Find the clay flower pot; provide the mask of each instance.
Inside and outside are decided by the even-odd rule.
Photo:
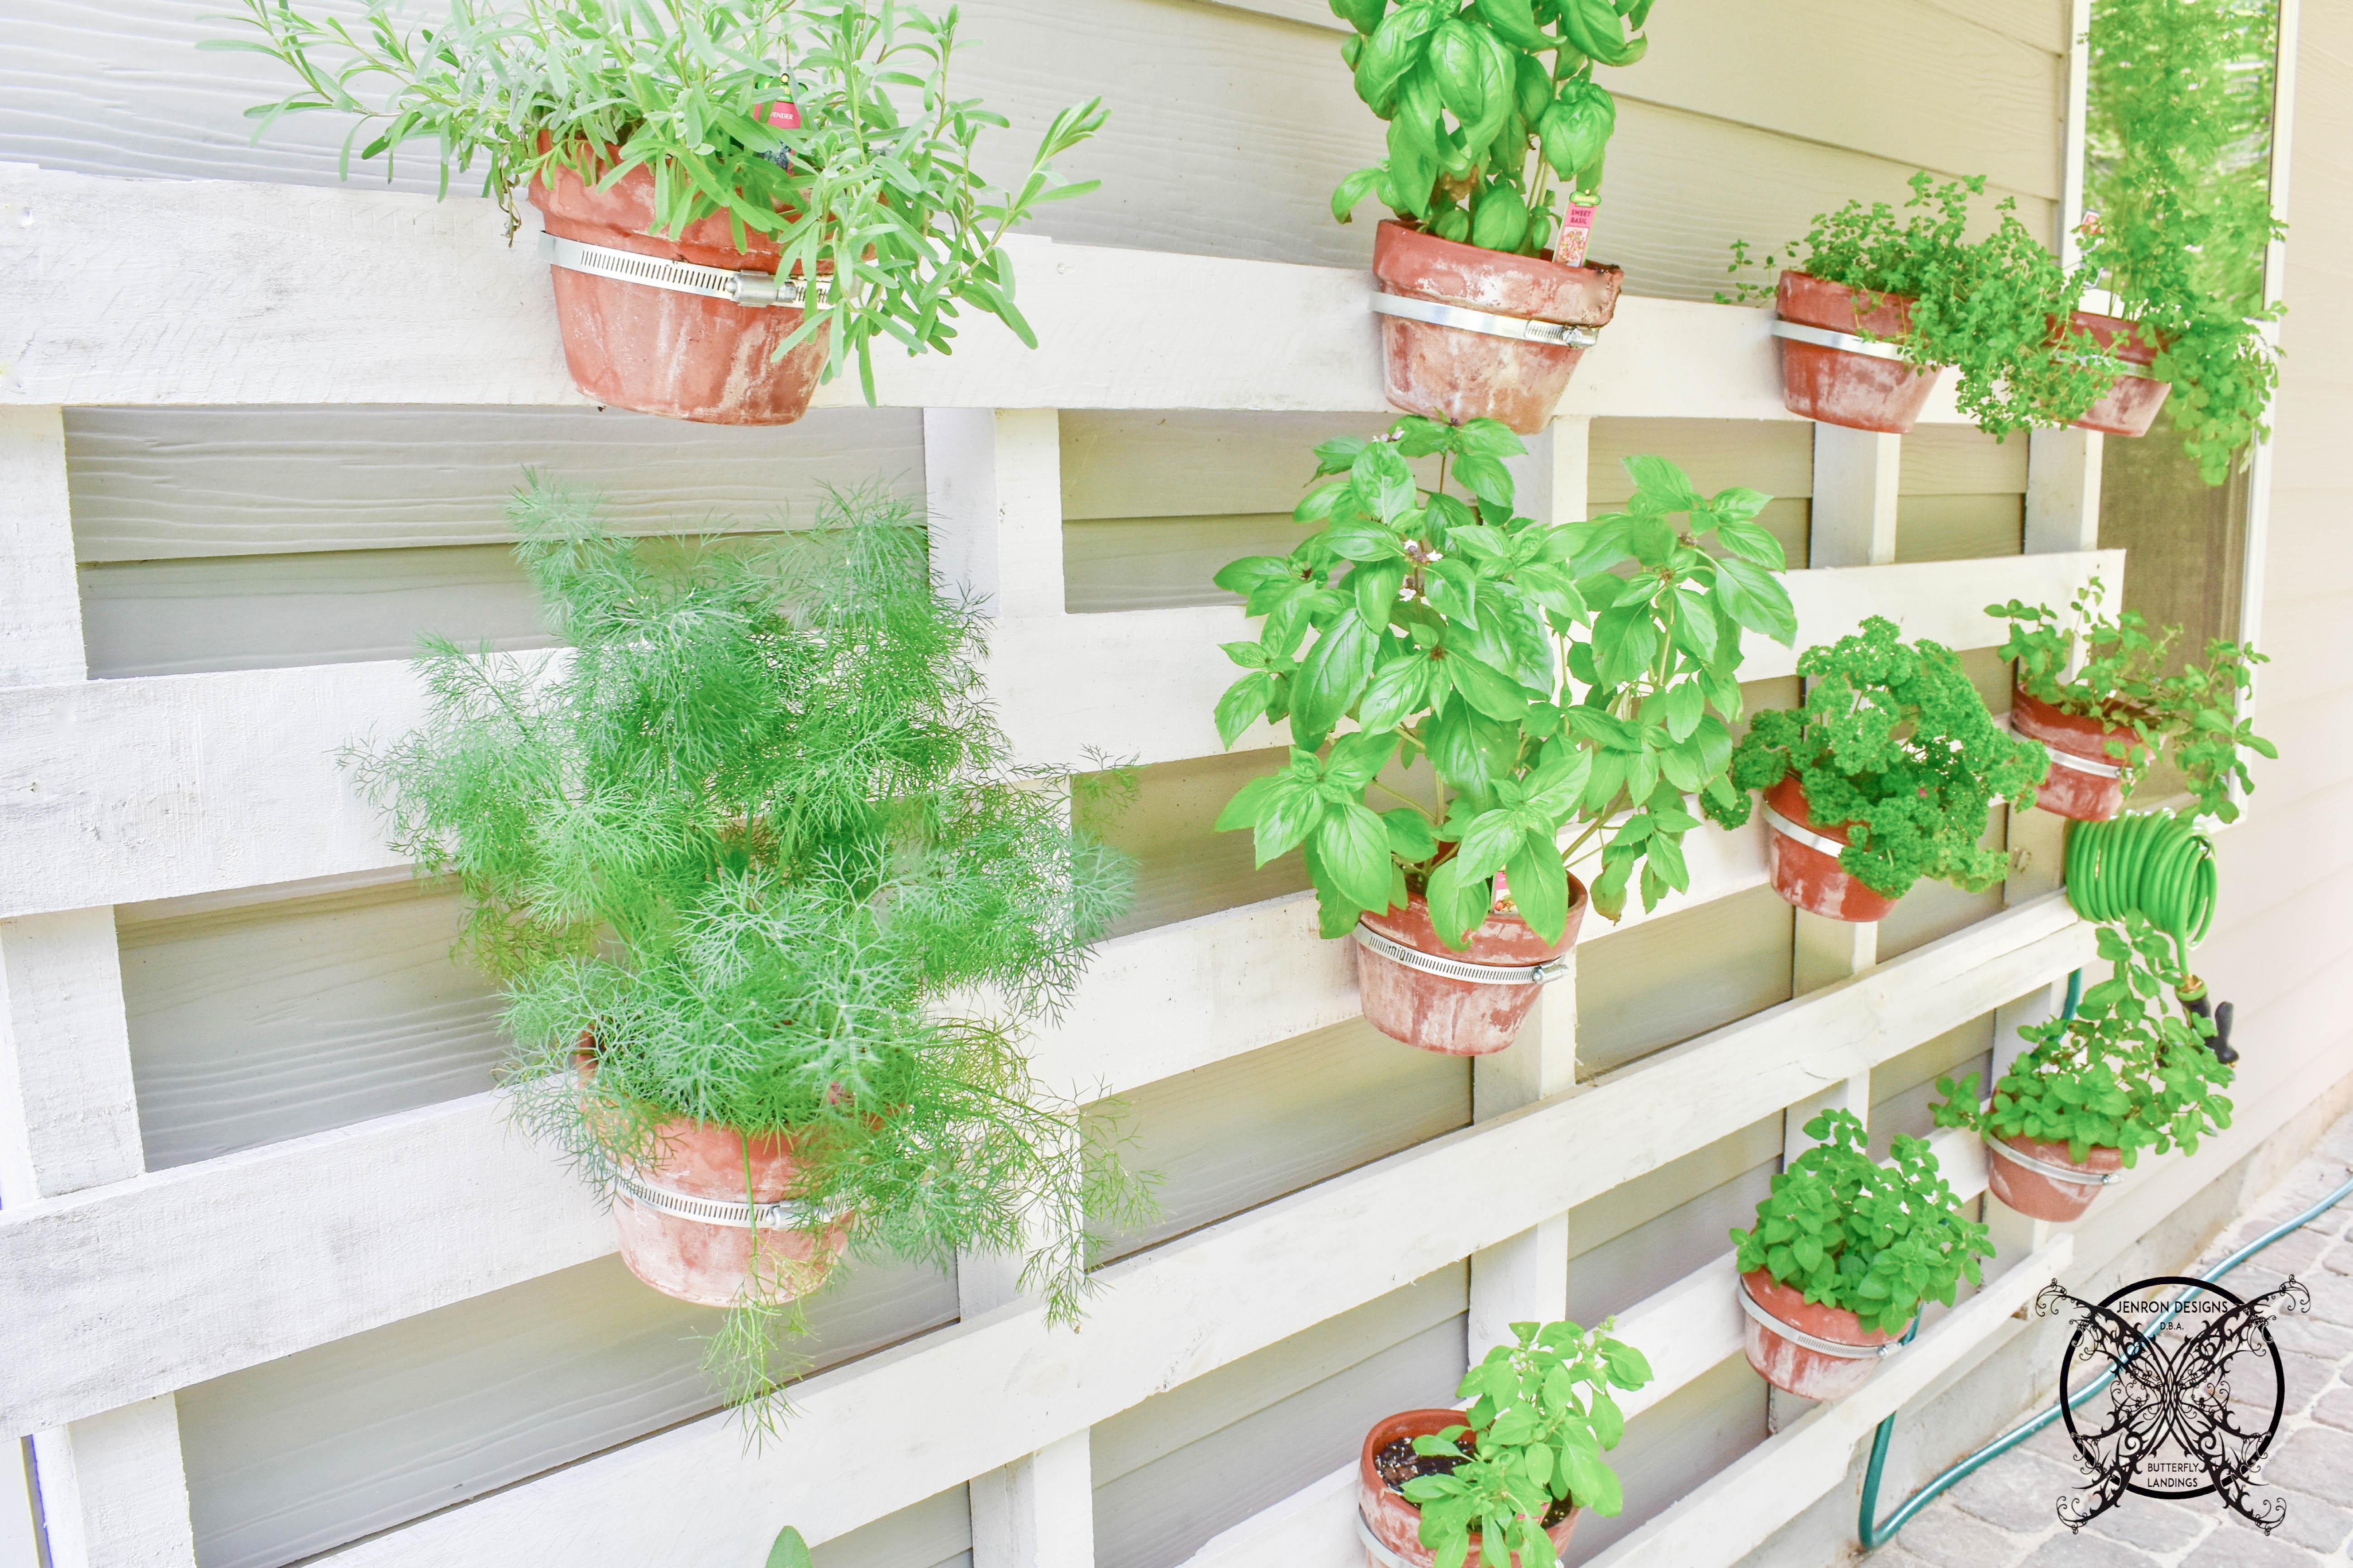
[[[1906,434],[1914,427],[1935,387],[1939,371],[1921,372],[1896,355],[1894,342],[1910,331],[1912,300],[1905,296],[1871,294],[1796,271],[1783,271],[1777,285],[1776,308],[1781,321],[1855,341],[1841,348],[1784,335],[1780,340],[1785,405],[1793,413],[1831,425],[1891,434]],[[1865,331],[1882,341],[1861,342]]]
[[[2087,1209],[2105,1184],[2103,1178],[2122,1169],[2121,1151],[2112,1147],[2088,1147],[2084,1162],[2073,1161],[2066,1142],[2042,1142],[2021,1134],[2000,1141],[1988,1137],[1988,1176],[1990,1194],[2018,1214],[2033,1219],[2056,1222],[2076,1219]],[[2003,1148],[2044,1165],[2084,1173],[2081,1180],[2071,1180],[2060,1173],[2036,1169],[2003,1153]]]
[[[1880,1364],[1876,1348],[1894,1342],[1900,1335],[1861,1330],[1859,1317],[1852,1311],[1806,1301],[1802,1291],[1777,1281],[1762,1268],[1740,1276],[1740,1287],[1759,1310],[1781,1327],[1769,1325],[1744,1306],[1744,1349],[1750,1364],[1773,1385],[1808,1401],[1835,1399],[1852,1394],[1865,1384]],[[1784,1327],[1818,1340],[1854,1347],[1859,1353],[1848,1356],[1810,1347],[1779,1331]]]
[[[2076,427],[2129,437],[2145,437],[2170,391],[2170,384],[2151,376],[2123,374],[2116,377],[2107,392],[2073,423]],[[2092,333],[2102,348],[2127,364],[2145,367],[2152,363],[2161,345],[2125,318],[2078,310],[2071,315],[2073,324]]]
[[[2121,741],[2129,746],[2127,756],[2146,750],[2138,735],[2129,727],[2104,723],[2098,719],[2069,713],[2014,688],[2010,715],[2011,726],[2017,734],[2042,742],[2051,752],[2051,765],[2037,792],[2037,805],[2042,810],[2078,821],[2105,821],[2119,816],[2124,805],[2123,767],[2118,756],[2105,750],[2109,741]]]
[[[789,1211],[764,1215],[754,1227],[750,1204],[790,1205],[800,1186],[802,1163],[791,1133],[748,1139],[733,1128],[681,1118],[659,1124],[655,1159],[619,1173],[613,1208],[623,1260],[639,1279],[666,1295],[703,1305],[731,1306],[747,1295],[762,1300],[786,1300],[817,1289],[841,1252],[847,1237],[839,1221],[810,1229]]]
[[[1383,314],[1380,318],[1385,395],[1396,407],[1457,426],[1480,417],[1495,418],[1523,436],[1537,433],[1548,424],[1584,349],[1519,339]],[[1373,270],[1382,292],[1497,316],[1597,329],[1610,321],[1624,277],[1617,267],[1570,266],[1445,240],[1394,220],[1384,220],[1377,227]]]
[[[1415,1568],[1431,1568],[1436,1553],[1419,1542],[1420,1509],[1388,1486],[1378,1467],[1378,1455],[1392,1444],[1463,1424],[1463,1412],[1453,1409],[1418,1409],[1389,1415],[1373,1426],[1361,1447],[1358,1470],[1359,1514],[1363,1529],[1371,1539],[1366,1547],[1367,1568],[1397,1568],[1400,1562]],[[1556,1558],[1565,1549],[1581,1510],[1571,1507],[1563,1517],[1545,1525]],[[1481,1543],[1475,1531],[1463,1568],[1482,1568]],[[1551,1568],[1550,1564],[1525,1564],[1509,1557],[1501,1568]],[[1372,1543],[1386,1551],[1386,1557]]]
[[[1824,917],[1860,923],[1880,921],[1893,910],[1895,902],[1853,877],[1841,866],[1838,854],[1849,841],[1849,824],[1823,826],[1811,819],[1801,784],[1793,773],[1762,793],[1767,816],[1768,867],[1774,889],[1790,904]]]
[[[1359,941],[1356,952],[1359,993],[1366,1019],[1391,1037],[1423,1049],[1455,1056],[1483,1056],[1510,1047],[1543,987],[1514,975],[1492,980],[1451,977],[1417,969]],[[1404,908],[1362,915],[1359,926],[1393,942],[1453,964],[1524,968],[1557,958],[1573,948],[1588,902],[1585,886],[1572,875],[1568,879],[1570,904],[1561,942],[1550,943],[1499,901],[1460,952],[1446,946],[1434,930],[1425,897],[1414,892]]]
[[[827,360],[828,334],[822,330],[779,359],[775,351],[803,321],[800,308],[781,306],[757,308],[551,266],[551,273],[568,370],[580,389],[600,404],[699,422],[735,425],[779,425],[804,416]],[[770,238],[746,231],[747,249],[734,247],[726,215],[713,214],[693,222],[676,239],[653,236],[653,175],[641,164],[605,190],[591,189],[569,170],[554,169],[553,184],[534,179],[529,194],[549,233],[562,238],[732,271],[776,272],[781,252]]]

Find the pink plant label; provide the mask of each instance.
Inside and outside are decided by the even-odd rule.
[[[780,100],[769,107],[765,114],[765,122],[772,127],[780,130],[799,130],[802,125],[801,116],[796,104],[788,100]]]
[[[1556,245],[1554,258],[1556,264],[1564,266],[1582,266],[1586,260],[1591,228],[1597,209],[1593,206],[1571,204],[1567,210],[1567,216]]]

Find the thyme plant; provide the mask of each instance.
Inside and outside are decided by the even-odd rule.
[[[1840,864],[1852,875],[1888,898],[1899,898],[1922,876],[1939,878],[1975,892],[2004,879],[2006,853],[1981,846],[1994,800],[2007,798],[2024,809],[2050,764],[2041,745],[2005,734],[1989,714],[1955,655],[1934,641],[1903,642],[1894,623],[1873,616],[1854,635],[1805,651],[1797,668],[1810,683],[1802,708],[1759,713],[1733,752],[1728,772],[1737,794],[1704,795],[1707,814],[1729,828],[1748,820],[1750,789],[1767,789],[1791,774],[1798,778],[1817,825],[1852,824]]]
[[[1505,458],[1525,450],[1518,437],[1493,419],[1455,426],[1407,416],[1380,439],[1338,438],[1318,446],[1315,481],[1293,515],[1318,527],[1286,557],[1250,557],[1229,563],[1215,578],[1265,623],[1259,641],[1224,645],[1242,673],[1219,702],[1216,722],[1229,747],[1258,719],[1290,720],[1288,766],[1244,785],[1217,821],[1219,829],[1252,828],[1259,865],[1303,846],[1328,938],[1425,891],[1440,937],[1460,947],[1497,900],[1501,872],[1519,913],[1547,940],[1558,941],[1570,906],[1566,865],[1598,853],[1593,906],[1616,920],[1638,869],[1645,907],[1689,883],[1680,840],[1696,825],[1686,795],[1735,795],[1724,774],[1742,703],[1736,675],[1744,628],[1790,642],[1796,628],[1778,541],[1753,520],[1771,498],[1738,486],[1703,498],[1678,467],[1655,456],[1626,460],[1637,488],[1625,511],[1555,526],[1519,515]],[[1431,770],[1422,782],[1382,773],[1428,757]],[[1424,488],[1410,462],[1436,457],[1435,484]],[[1374,788],[1398,803],[1377,815],[1365,801]]]
[[[2074,1019],[2054,1018],[2020,1030],[2033,1048],[2018,1058],[1998,1082],[1989,1101],[1979,1103],[1978,1073],[1936,1080],[1944,1100],[1932,1108],[1937,1126],[1973,1128],[1990,1139],[2029,1138],[2041,1142],[2066,1142],[2071,1159],[2081,1164],[2094,1146],[2117,1149],[2126,1166],[2135,1165],[2140,1150],[2195,1152],[2200,1138],[2231,1126],[2232,1102],[2221,1093],[2235,1076],[2208,1045],[2215,1031],[2211,1021],[2168,1000],[2184,980],[2172,939],[2138,914],[2129,914],[2121,925],[2098,928],[2099,953],[2111,963],[2111,979],[2086,991]]]
[[[1953,1305],[1959,1282],[1981,1283],[1978,1258],[1994,1256],[1988,1226],[1966,1218],[1926,1141],[1900,1135],[1893,1140],[1891,1165],[1871,1160],[1864,1126],[1851,1111],[1834,1108],[1817,1114],[1802,1130],[1815,1143],[1772,1178],[1769,1194],[1758,1205],[1754,1230],[1732,1229],[1739,1272],[1765,1268],[1777,1282],[1800,1289],[1808,1301],[1855,1312],[1863,1331],[1893,1333],[1905,1327],[1927,1300]]]
[[[2133,731],[2138,744],[2109,743],[2131,789],[2137,773],[2162,756],[2182,773],[2197,799],[2197,811],[2229,823],[2240,815],[2232,788],[2253,789],[2243,751],[2276,760],[2276,746],[2256,733],[2238,711],[2253,681],[2253,666],[2268,660],[2251,647],[2220,638],[2209,641],[2203,665],[2189,664],[2175,674],[2164,674],[2179,626],[2152,636],[2145,616],[2127,609],[2113,618],[2102,615],[2105,585],[2094,577],[2071,603],[2069,617],[2016,600],[1986,608],[1989,615],[2012,622],[1999,658],[2016,661],[2018,687],[2063,711]],[[2070,676],[2081,642],[2082,666]]]
[[[2127,315],[2161,345],[2152,371],[2175,386],[2168,412],[2208,484],[2221,483],[2266,430],[2263,420],[2278,379],[2276,353],[2263,330],[2282,310],[2263,303],[2263,259],[2270,241],[2284,233],[2271,206],[2269,184],[2277,9],[2274,0],[2097,0],[2088,35],[2089,68],[2086,258]]]
[[[1448,1462],[1404,1483],[1401,1495],[1420,1508],[1419,1541],[1435,1553],[1433,1568],[1461,1568],[1476,1543],[1485,1564],[1503,1565],[1513,1556],[1523,1568],[1551,1563],[1554,1554],[1543,1531],[1548,1516],[1575,1506],[1608,1518],[1622,1510],[1621,1483],[1600,1455],[1619,1444],[1626,1422],[1609,1390],[1635,1390],[1651,1381],[1653,1372],[1640,1350],[1610,1337],[1613,1319],[1588,1331],[1574,1322],[1511,1324],[1515,1343],[1495,1346],[1464,1376],[1457,1395],[1471,1400],[1463,1423],[1412,1440],[1417,1456]]]
[[[748,230],[772,237],[783,251],[778,275],[832,279],[779,353],[829,328],[828,381],[855,355],[868,400],[873,399],[871,347],[878,334],[919,350],[950,351],[961,303],[994,314],[1033,348],[1002,239],[1044,203],[1087,194],[1097,183],[1062,183],[1051,162],[1093,134],[1107,119],[1098,99],[1060,112],[1043,134],[1017,188],[993,188],[974,164],[980,134],[1006,120],[949,89],[959,16],[936,19],[906,0],[453,0],[438,24],[411,25],[397,0],[367,0],[364,20],[303,14],[286,0],[244,0],[239,21],[259,36],[204,39],[201,47],[262,52],[283,62],[301,81],[286,98],[248,110],[258,137],[286,114],[324,110],[355,117],[342,156],[393,160],[410,142],[431,142],[445,195],[451,173],[484,164],[482,189],[517,221],[516,191],[563,168],[602,186],[641,166],[652,172],[656,233],[674,236],[697,219],[723,212],[740,247]],[[779,101],[797,110],[797,127],[769,122]]]
[[[920,511],[878,490],[832,497],[809,534],[753,548],[691,547],[608,534],[596,501],[534,479],[511,508],[521,559],[569,658],[478,655],[430,639],[419,664],[431,700],[420,730],[356,756],[362,778],[389,812],[395,847],[468,896],[462,948],[503,984],[512,1051],[502,1076],[518,1121],[607,1193],[616,1171],[656,1157],[658,1124],[682,1116],[757,1135],[793,1132],[808,1167],[798,1197],[839,1219],[854,1249],[945,1263],[964,1248],[1026,1255],[1023,1280],[1061,1321],[1074,1319],[1084,1283],[1086,1221],[1124,1224],[1149,1207],[1104,1134],[1033,1078],[1019,1045],[1026,1026],[1061,1005],[1125,894],[1125,865],[1066,826],[1060,778],[1012,766],[978,680],[981,618],[933,584]],[[737,1402],[765,1403],[786,1365],[773,1330],[795,1323],[783,1280],[754,1279],[713,1346],[713,1370]],[[594,1073],[574,1070],[583,1037],[594,1042]]]
[[[1654,0],[1328,0],[1334,12],[1356,30],[1341,47],[1358,97],[1388,124],[1387,158],[1345,177],[1332,198],[1333,214],[1345,224],[1370,194],[1440,237],[1499,251],[1540,257],[1553,244],[1555,184],[1580,206],[1598,202],[1606,147],[1615,124],[1615,100],[1593,79],[1596,66],[1622,67],[1641,59],[1648,46],[1641,30]]]
[[[2016,216],[2014,197],[1998,203],[1996,226],[1976,242],[1967,239],[1971,198],[1985,192],[1983,175],[1937,184],[1925,172],[1914,174],[1903,220],[1887,203],[1851,202],[1834,213],[1819,215],[1806,236],[1760,263],[1768,273],[1783,265],[1857,290],[1856,328],[1885,294],[1911,299],[1911,331],[1894,344],[1922,372],[1949,364],[1958,374],[1957,400],[1961,409],[1996,437],[2032,426],[2063,426],[2081,416],[2108,386],[2116,366],[2080,330],[2053,332],[2079,305],[2089,274],[2067,270]],[[1745,279],[1752,258],[1746,242],[1734,242],[1732,268],[1739,300],[1768,298],[1774,285]]]

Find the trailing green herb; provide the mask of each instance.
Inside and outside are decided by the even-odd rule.
[[[1639,61],[1648,47],[1641,31],[1654,0],[1408,0],[1390,10],[1390,0],[1329,0],[1334,12],[1356,30],[1341,48],[1361,100],[1388,124],[1387,159],[1347,175],[1335,192],[1331,208],[1343,224],[1367,195],[1377,195],[1400,218],[1410,219],[1442,238],[1498,251],[1539,256],[1550,248],[1558,221],[1552,209],[1555,182],[1579,205],[1598,201],[1607,145],[1615,125],[1616,100],[1592,79],[1596,65],[1620,67]]]
[[[2168,412],[2209,485],[2221,483],[2266,428],[2263,419],[2278,381],[2277,357],[2263,327],[2283,313],[2263,300],[2264,250],[2285,231],[2272,210],[2269,187],[2277,8],[2273,0],[2098,0],[2090,27],[2086,258],[2126,315],[2160,345],[2152,371],[2175,387]]]
[[[1728,772],[1738,795],[1704,798],[1708,814],[1725,826],[1738,826],[1749,817],[1748,789],[1768,789],[1788,775],[1798,777],[1816,825],[1852,824],[1841,867],[1885,897],[1899,898],[1922,876],[1935,877],[1975,891],[2002,881],[2008,863],[2004,851],[1981,847],[1994,800],[2007,798],[2023,809],[2049,765],[2041,745],[2009,736],[1996,724],[1954,654],[1933,641],[1902,642],[1895,624],[1873,616],[1855,634],[1801,654],[1797,671],[1810,681],[1802,708],[1759,713],[1734,752]]]
[[[2253,787],[2243,752],[2276,760],[2277,749],[2238,713],[2253,684],[2253,666],[2268,660],[2252,647],[2217,638],[2208,643],[2204,665],[2188,665],[2178,674],[2163,675],[2180,626],[2151,636],[2146,617],[2129,609],[2112,618],[2101,615],[2105,586],[2094,577],[2071,604],[2071,626],[2048,607],[2012,602],[1987,607],[1987,614],[2013,623],[1998,657],[2015,661],[2019,688],[2066,712],[2133,731],[2140,744],[2110,742],[2110,753],[2126,767],[2126,786],[2161,755],[2181,773],[2198,799],[2198,812],[2231,823],[2240,815],[2231,791]],[[2080,638],[2084,653],[2082,667],[2070,678]]]
[[[1637,1390],[1653,1375],[1642,1352],[1609,1336],[1613,1319],[1588,1331],[1574,1322],[1511,1324],[1516,1343],[1494,1346],[1463,1378],[1457,1395],[1471,1400],[1463,1424],[1414,1438],[1414,1451],[1422,1457],[1459,1461],[1441,1473],[1426,1473],[1406,1482],[1401,1493],[1420,1509],[1419,1541],[1435,1553],[1434,1568],[1460,1568],[1476,1543],[1483,1563],[1506,1568],[1504,1552],[1487,1543],[1498,1542],[1525,1568],[1552,1563],[1554,1553],[1543,1530],[1547,1513],[1573,1504],[1604,1517],[1619,1514],[1623,1501],[1620,1480],[1599,1455],[1619,1444],[1625,1420],[1609,1390]]]
[[[1743,276],[1753,264],[1748,244],[1736,241],[1730,271],[1740,280],[1725,300],[1770,298],[1770,274],[1783,265],[1860,291],[1855,305],[1857,333],[1871,338],[1861,323],[1889,294],[1911,300],[1911,330],[1894,344],[1922,372],[1947,365],[1957,370],[1958,406],[1997,438],[2031,426],[2064,426],[2080,417],[2108,387],[2116,364],[2081,331],[2053,331],[2079,306],[2089,274],[2067,271],[2016,216],[2014,197],[2000,200],[1994,228],[1976,242],[1967,240],[1970,199],[1986,189],[1983,175],[1936,184],[1926,172],[1914,174],[1903,222],[1889,204],[1851,201],[1837,212],[1818,216],[1807,237],[1762,259],[1768,281],[1748,281]]]
[[[450,173],[484,162],[483,191],[516,219],[515,192],[564,168],[594,186],[643,166],[652,172],[656,232],[672,236],[703,216],[724,212],[740,247],[747,230],[772,237],[783,250],[778,277],[831,275],[830,289],[778,353],[829,328],[828,380],[855,354],[868,400],[874,396],[870,348],[879,333],[917,350],[950,351],[959,303],[989,312],[1032,347],[1036,338],[1014,302],[1014,269],[1001,240],[1044,203],[1086,194],[1096,185],[1059,181],[1050,162],[1093,134],[1106,121],[1099,100],[1059,112],[1043,135],[1018,190],[992,188],[973,165],[980,132],[1008,121],[948,89],[958,14],[938,20],[902,0],[524,0],[520,11],[489,0],[453,0],[440,26],[410,27],[394,0],[368,0],[364,24],[302,15],[283,0],[245,0],[240,21],[261,37],[206,39],[200,47],[256,51],[281,60],[302,79],[297,92],[249,110],[259,137],[285,114],[325,110],[357,117],[342,155],[392,159],[411,142],[431,142],[446,195]],[[797,109],[797,129],[768,124],[767,112],[781,100]]]
[[[353,759],[422,874],[453,876],[470,903],[462,946],[504,985],[512,1052],[502,1076],[519,1121],[607,1193],[617,1169],[654,1159],[659,1123],[683,1116],[755,1136],[791,1131],[807,1165],[798,1196],[846,1227],[852,1247],[948,1264],[964,1248],[1025,1256],[1024,1279],[1060,1321],[1074,1319],[1085,1281],[1085,1223],[1124,1224],[1150,1205],[1106,1143],[1113,1132],[1035,1080],[1019,1045],[1026,1026],[1070,996],[1095,938],[1125,901],[1124,864],[1066,827],[1058,776],[1012,767],[978,681],[979,617],[934,587],[919,508],[875,490],[833,498],[808,535],[755,548],[691,547],[607,534],[596,502],[534,480],[511,509],[522,559],[569,659],[475,655],[429,638],[419,666],[432,700],[421,730]],[[760,1417],[788,1365],[773,1331],[797,1320],[763,1268],[712,1347],[712,1373]],[[583,1035],[594,1040],[594,1074],[574,1070]]]
[[[1953,1305],[1959,1282],[1981,1283],[1978,1259],[1994,1255],[1988,1226],[1966,1218],[1926,1141],[1900,1135],[1893,1140],[1891,1166],[1871,1160],[1863,1124],[1850,1111],[1836,1108],[1818,1113],[1802,1130],[1815,1143],[1772,1179],[1769,1195],[1758,1205],[1755,1230],[1732,1229],[1739,1272],[1765,1268],[1778,1283],[1801,1289],[1808,1301],[1855,1312],[1864,1331],[1894,1333],[1908,1324],[1926,1300]]]
[[[2185,981],[2175,958],[2173,940],[2136,913],[2121,925],[2098,928],[2099,955],[2112,964],[2111,979],[2086,991],[2073,1020],[2055,1018],[2019,1031],[2034,1047],[2016,1060],[2000,1080],[1989,1101],[1979,1104],[1978,1073],[1936,1080],[1944,1100],[1932,1108],[1937,1126],[1973,1128],[1992,1140],[2023,1137],[2045,1143],[2064,1142],[2078,1164],[2096,1147],[2117,1149],[2126,1166],[2135,1166],[2140,1150],[2195,1152],[2200,1139],[2231,1126],[2232,1102],[2220,1093],[2235,1076],[2210,1047],[2215,1027],[2208,1018],[2175,1005],[2169,994]]]
[[[1736,486],[1704,499],[1673,464],[1651,456],[1626,460],[1637,488],[1626,511],[1551,526],[1515,514],[1514,482],[1503,460],[1524,450],[1519,438],[1492,419],[1455,427],[1409,416],[1379,439],[1337,438],[1317,447],[1316,479],[1294,516],[1318,527],[1288,555],[1231,562],[1215,578],[1265,623],[1260,640],[1224,645],[1244,671],[1217,705],[1217,725],[1229,747],[1258,719],[1291,722],[1290,765],[1243,786],[1218,820],[1219,829],[1253,828],[1259,865],[1303,847],[1329,938],[1425,890],[1438,931],[1458,948],[1495,903],[1499,871],[1522,918],[1556,942],[1570,909],[1566,864],[1600,853],[1593,905],[1614,921],[1638,868],[1645,907],[1689,883],[1680,840],[1698,822],[1684,800],[1692,791],[1734,799],[1724,772],[1742,704],[1736,677],[1744,627],[1788,643],[1796,634],[1779,542],[1753,519],[1771,498]],[[1423,488],[1410,461],[1438,457],[1436,484]],[[1364,802],[1372,788],[1398,803],[1378,815]],[[1428,758],[1429,773],[1382,774]],[[1583,826],[1565,852],[1558,838],[1572,823]]]

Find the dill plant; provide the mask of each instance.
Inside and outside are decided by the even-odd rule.
[[[1060,1321],[1075,1319],[1085,1281],[1086,1221],[1125,1225],[1150,1212],[1147,1194],[1116,1160],[1116,1124],[1043,1089],[1020,1048],[1024,1029],[1070,997],[1092,942],[1126,902],[1126,863],[1068,826],[1064,777],[1013,765],[975,668],[985,621],[934,584],[919,510],[877,489],[829,498],[811,531],[774,543],[683,544],[609,535],[595,500],[533,478],[511,507],[520,557],[569,657],[474,655],[430,638],[419,662],[431,699],[424,727],[355,761],[393,824],[393,842],[427,874],[453,876],[470,903],[460,946],[503,984],[512,1054],[502,1075],[518,1121],[610,1195],[615,1172],[654,1156],[659,1123],[684,1116],[758,1136],[792,1131],[807,1165],[801,1200],[840,1218],[853,1252],[948,1263],[960,1248],[1024,1255],[1023,1282]],[[783,1342],[801,1327],[789,1268],[754,1266],[753,1280],[710,1348],[711,1370],[736,1403],[766,1412],[795,1362]],[[575,1052],[593,1039],[595,1072],[575,1071]]]

